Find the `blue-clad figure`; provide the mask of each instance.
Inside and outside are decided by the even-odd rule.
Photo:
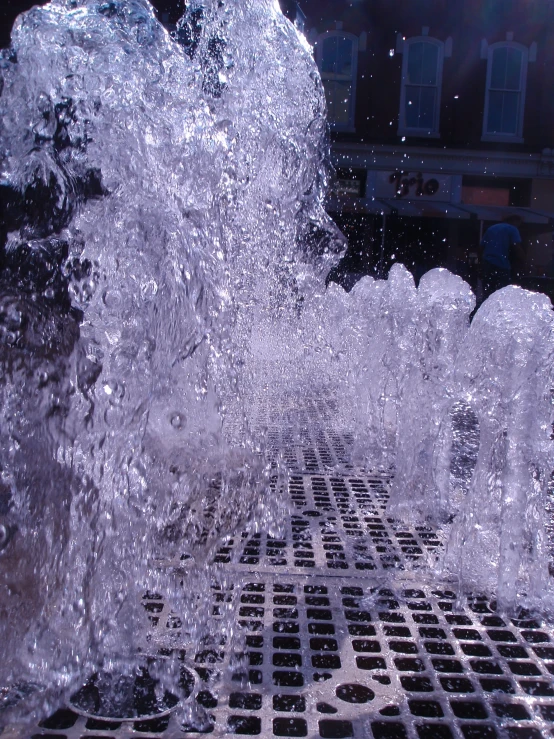
[[[514,259],[520,263],[525,263],[525,253],[521,245],[522,241],[518,227],[523,220],[517,215],[507,216],[503,222],[495,224],[487,229],[481,242],[482,258],[483,300],[487,298],[490,294],[512,283],[512,268]]]

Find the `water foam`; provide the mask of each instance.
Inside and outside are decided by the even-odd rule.
[[[2,597],[0,684],[38,684],[49,689],[36,701],[55,700],[100,665],[132,669],[141,623],[140,596],[145,587],[162,588],[180,609],[191,640],[200,637],[206,620],[197,596],[210,580],[205,565],[220,538],[240,527],[274,526],[279,499],[266,494],[269,469],[248,431],[242,398],[250,380],[245,368],[252,326],[296,310],[342,249],[342,240],[323,210],[327,155],[323,89],[307,44],[271,1],[207,2],[188,11],[173,38],[158,22],[147,0],[55,0],[18,18],[10,50],[3,55],[0,138],[2,199],[7,233],[0,309],[3,349],[1,460],[3,543],[0,582]],[[151,564],[154,558],[172,556],[184,546],[196,563],[183,589]],[[4,705],[19,698],[8,692]]]

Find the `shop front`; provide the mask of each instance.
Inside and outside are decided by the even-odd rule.
[[[465,152],[404,149],[401,154],[390,147],[371,148],[336,144],[334,150],[337,180],[327,208],[348,238],[350,247],[343,266],[347,272],[385,276],[393,262],[402,262],[411,270],[417,281],[429,268],[445,267],[465,278],[475,290],[479,290],[479,247],[484,231],[491,225],[515,214],[521,219],[520,231],[526,252],[526,263],[517,265],[518,284],[551,293],[553,271],[554,189],[552,179],[540,175],[545,163],[539,155],[491,156],[490,152]]]

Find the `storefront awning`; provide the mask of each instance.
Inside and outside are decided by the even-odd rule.
[[[398,198],[353,198],[348,200],[332,199],[329,204],[331,210],[389,216],[440,218],[462,220],[471,218],[485,222],[500,222],[510,215],[518,215],[524,223],[536,224],[545,226],[554,225],[554,213],[523,207],[476,205],[457,203],[439,202],[432,200],[417,200]]]
[[[554,221],[554,213],[551,214],[529,208],[520,207],[498,206],[472,205],[460,204],[455,207],[467,212],[469,215],[482,221],[493,222],[500,222],[509,216],[516,215],[520,217],[524,223],[529,223],[547,225]]]
[[[377,198],[376,202],[380,203],[384,206],[383,211],[386,215],[392,214],[404,217],[425,217],[436,218],[467,219],[471,217],[470,213],[456,206],[446,202],[439,202],[428,200],[406,200],[398,198]]]

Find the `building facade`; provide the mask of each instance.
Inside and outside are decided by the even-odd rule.
[[[353,273],[385,274],[393,261],[402,261],[418,276],[431,267],[445,266],[474,282],[480,239],[485,228],[513,213],[522,217],[521,231],[527,255],[526,263],[518,266],[522,284],[543,286],[552,277],[554,198],[554,6],[547,0],[461,0],[455,3],[444,0],[302,0],[298,3],[282,0],[284,12],[300,26],[312,45],[325,88],[337,181],[327,207],[350,240],[350,250],[342,266]]]

